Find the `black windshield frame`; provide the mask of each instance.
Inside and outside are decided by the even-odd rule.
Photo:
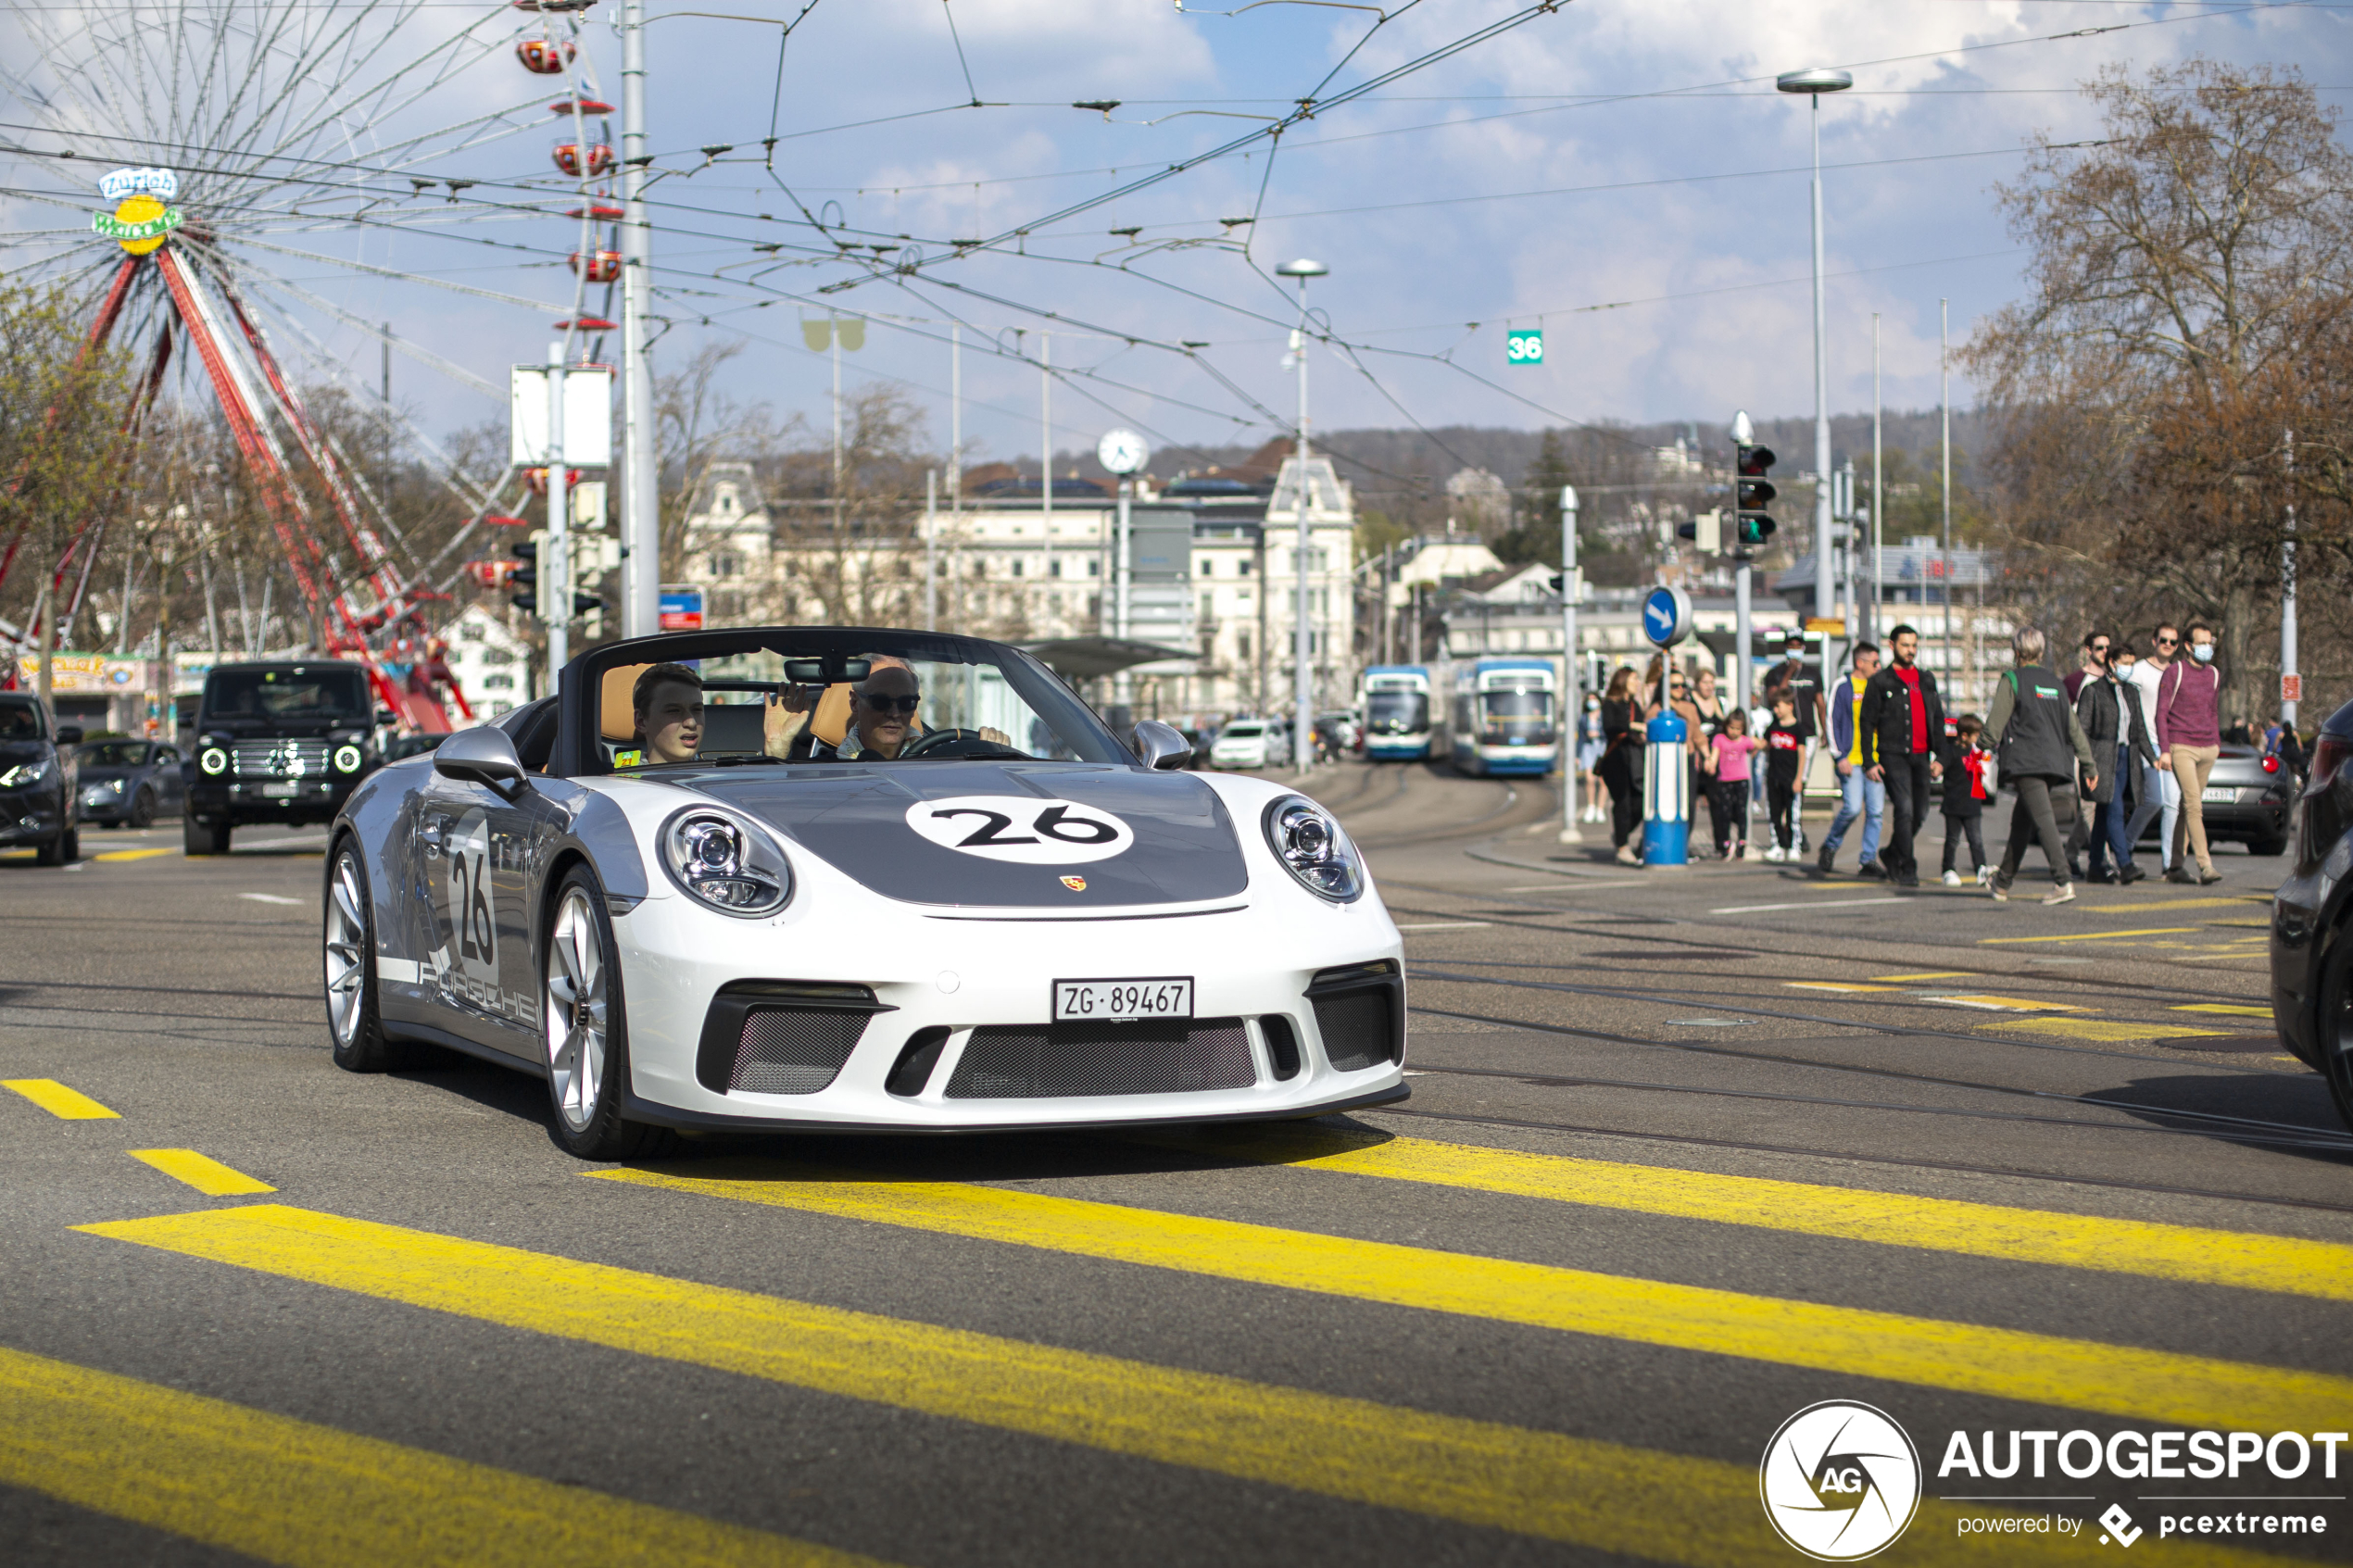
[[[612,771],[599,745],[598,711],[604,671],[618,666],[660,662],[699,663],[765,652],[790,659],[854,659],[875,652],[893,655],[915,663],[996,665],[1016,696],[1076,747],[1076,764],[1142,767],[1135,753],[1120,743],[1081,696],[1042,662],[1013,645],[973,637],[892,628],[774,626],[660,634],[601,645],[566,664],[560,678],[560,727],[547,771],[557,777],[605,776]]]

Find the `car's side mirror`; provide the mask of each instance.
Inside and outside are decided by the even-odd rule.
[[[56,732],[56,743],[61,746],[72,746],[81,743],[84,732],[82,727],[74,725],[59,725]]]
[[[506,799],[514,799],[527,784],[527,775],[511,737],[494,725],[482,725],[453,734],[433,752],[434,771],[444,777],[483,784]]]
[[[1154,770],[1178,769],[1192,757],[1192,744],[1176,728],[1159,721],[1147,719],[1137,721],[1134,727],[1135,747],[1145,768]]]

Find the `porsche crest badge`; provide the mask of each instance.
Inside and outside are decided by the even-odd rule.
[[[1069,890],[1075,892],[1084,892],[1087,885],[1086,879],[1079,875],[1063,875],[1058,880]]]

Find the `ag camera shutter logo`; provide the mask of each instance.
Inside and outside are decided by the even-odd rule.
[[[1824,1562],[1850,1562],[1870,1557],[1898,1539],[1914,1516],[1922,1494],[1922,1469],[1917,1449],[1902,1426],[1874,1406],[1831,1399],[1807,1407],[1790,1418],[1772,1436],[1760,1465],[1760,1497],[1768,1520],[1784,1541],[1804,1555]]]

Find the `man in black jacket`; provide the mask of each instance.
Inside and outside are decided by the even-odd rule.
[[[1888,836],[1879,855],[1895,886],[1919,886],[1913,840],[1931,802],[1931,782],[1942,776],[1942,764],[1936,759],[1944,738],[1944,710],[1933,675],[1917,665],[1919,633],[1909,625],[1898,625],[1890,635],[1891,665],[1872,677],[1864,693],[1859,712],[1860,743],[1867,777],[1885,783],[1889,808]]]
[[[2137,701],[2139,692],[2110,667],[2104,646],[2095,650],[2099,661],[2096,671],[2081,684],[2076,703],[2077,719],[2088,741],[2100,779],[2086,797],[2095,806],[2090,830],[2089,881],[2131,884],[2145,875],[2133,862],[2131,843],[2126,834],[2125,784],[2139,769],[2153,765],[2158,754]],[[2105,863],[2113,855],[2113,871]]]

